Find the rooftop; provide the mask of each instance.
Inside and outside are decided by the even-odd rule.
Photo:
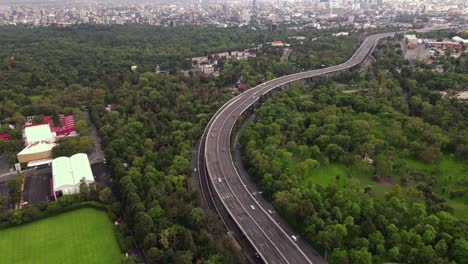
[[[52,142],[54,137],[52,133],[48,124],[35,124],[37,125],[33,125],[25,127],[24,136],[26,145],[32,144],[36,142],[45,141],[47,141]]]
[[[52,164],[53,182],[53,186],[54,190],[58,189],[65,186],[74,186],[79,185],[82,179],[89,183],[94,181],[93,174],[90,165],[89,160],[87,155],[83,153],[79,153],[72,156],[70,158],[66,157],[59,157],[53,160]]]

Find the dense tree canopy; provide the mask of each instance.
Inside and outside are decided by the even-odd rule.
[[[351,92],[340,92],[332,81],[318,81],[307,86],[296,84],[290,89],[267,100],[257,112],[255,120],[242,135],[243,156],[251,175],[255,177],[275,206],[288,221],[299,229],[305,238],[313,244],[332,263],[365,263],[376,262],[431,263],[466,262],[468,250],[460,250],[467,240],[468,230],[465,215],[468,185],[466,174],[468,157],[465,149],[468,142],[468,109],[466,104],[453,99],[443,98],[439,91],[449,89],[458,90],[463,89],[468,72],[455,69],[453,73],[441,75],[422,69],[414,71],[409,67],[406,76],[395,70],[408,67],[389,46],[383,46],[375,66],[359,75],[354,75],[350,84]],[[462,221],[452,215],[451,204],[457,204]],[[434,81],[444,86],[433,86]]]
[[[188,27],[164,28],[141,25],[109,26],[83,25],[69,28],[26,28],[5,26],[0,28],[0,133],[11,133],[10,140],[0,142],[0,151],[9,151],[12,156],[21,146],[21,130],[26,117],[75,113],[79,117],[75,125],[83,137],[65,140],[53,153],[58,156],[88,149],[92,144],[80,111],[88,110],[94,123],[98,127],[113,180],[113,191],[119,202],[113,205],[124,212],[124,222],[118,227],[128,242],[132,233],[149,263],[238,263],[242,261],[216,215],[201,209],[200,198],[191,177],[190,163],[193,148],[212,114],[234,94],[224,89],[242,81],[252,86],[275,77],[303,69],[320,68],[345,61],[356,47],[361,35],[355,32],[349,37],[331,37],[331,32],[279,32],[253,31],[245,28],[223,29],[212,27]],[[466,159],[467,149],[465,112],[454,102],[447,103],[436,96],[436,91],[448,88],[459,89],[466,80],[461,67],[466,67],[466,57],[447,66],[452,75],[440,75],[426,71],[416,72],[406,70],[406,64],[395,57],[382,56],[374,69],[357,77],[352,74],[343,79],[352,79],[369,92],[356,95],[341,95],[335,92],[332,85],[324,85],[311,95],[299,89],[291,91],[291,98],[284,96],[259,112],[259,117],[272,120],[258,123],[245,134],[246,156],[257,165],[252,170],[280,210],[293,223],[332,261],[366,263],[371,259],[414,262],[436,256],[435,260],[462,259],[466,256],[466,229],[451,214],[438,193],[432,193],[433,179],[423,174],[410,175],[408,182],[428,180],[405,196],[400,188],[386,194],[387,200],[375,199],[372,187],[364,190],[349,180],[344,188],[322,187],[300,188],[298,175],[308,175],[331,163],[352,163],[367,152],[376,163],[371,166],[357,162],[361,171],[373,173],[379,178],[392,177],[403,157],[434,164],[451,152],[459,160]],[[188,57],[255,47],[259,44],[266,44],[256,51],[258,58],[217,64],[221,73],[219,78],[199,75],[185,75],[180,71],[189,69],[191,63]],[[288,60],[282,60],[283,50],[268,47],[266,43],[278,39],[291,43],[293,50]],[[465,197],[466,184],[462,181],[456,189],[448,179],[443,196]],[[104,203],[111,202],[109,190],[102,190],[97,196]],[[308,38],[302,43],[287,38],[301,33]],[[294,171],[287,171],[287,160],[299,161]],[[158,65],[170,74],[154,74],[154,68]],[[65,197],[58,202],[65,205],[74,199]],[[403,79],[398,77],[398,68],[409,76]],[[104,109],[109,103],[113,106],[111,112]],[[129,69],[132,65],[138,65],[136,72]],[[16,125],[12,131],[6,124]]]

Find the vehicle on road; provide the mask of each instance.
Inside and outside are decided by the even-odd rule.
[[[278,90],[282,87],[291,83],[342,71],[352,70],[364,61],[377,45],[380,39],[394,36],[395,32],[390,32],[368,36],[348,61],[334,66],[283,76],[266,82],[248,90],[224,105],[212,118],[207,128],[208,134],[217,140],[204,139],[204,160],[208,178],[214,183],[216,178],[220,176],[230,180],[224,184],[214,184],[214,193],[220,197],[235,197],[236,199],[229,200],[220,199],[223,205],[241,230],[241,236],[247,237],[253,245],[257,247],[261,256],[265,262],[280,263],[313,263],[326,263],[320,258],[311,258],[308,254],[304,253],[305,249],[296,245],[300,236],[288,234],[272,217],[264,217],[272,212],[262,209],[262,205],[257,203],[250,187],[245,184],[235,167],[231,155],[227,150],[231,147],[232,132],[237,121],[228,118],[233,115],[240,116],[247,111],[252,110],[255,102],[262,96],[272,91]],[[252,211],[245,215],[248,203]],[[261,209],[255,211],[255,202]],[[275,245],[282,245],[280,249]],[[324,63],[323,67],[328,67]]]

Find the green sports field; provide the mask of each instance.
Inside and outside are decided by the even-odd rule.
[[[105,212],[90,208],[82,209],[62,214],[17,227],[8,228],[0,231],[0,263],[18,263],[27,264],[32,263],[36,264],[45,263],[59,263],[63,264],[70,263],[120,263],[120,259],[121,253],[114,235],[112,223]]]

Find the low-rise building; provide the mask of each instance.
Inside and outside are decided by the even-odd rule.
[[[202,74],[203,73],[208,75],[209,74],[215,73],[214,72],[214,66],[211,64],[203,64],[205,65],[201,65]]]
[[[418,43],[418,37],[417,39],[416,35],[405,35],[404,38],[408,45],[417,45]]]
[[[10,136],[10,134],[6,133],[2,134],[0,134],[0,140],[9,140]]]
[[[461,49],[462,47],[462,45],[461,44],[457,42],[443,41],[431,41],[426,44],[431,47],[442,48],[457,49]]]
[[[51,130],[49,124],[44,124],[40,123],[42,124],[36,124],[26,125],[24,130],[23,137],[25,146],[28,146],[37,142],[45,141],[51,143],[55,141],[55,136],[53,135]]]
[[[27,121],[23,132],[23,136],[25,147],[22,151],[17,154],[17,156],[19,163],[27,163],[27,167],[32,167],[52,163],[52,150],[59,138],[70,136],[76,136],[78,135],[75,128],[75,119],[73,115],[68,116],[60,115],[58,118],[58,124],[55,125],[52,116],[45,116],[42,121],[38,123],[34,123],[35,117],[33,116],[27,117]]]
[[[331,35],[337,37],[342,36],[349,36],[349,32],[339,32],[338,33],[334,33]]]
[[[458,36],[456,36],[452,38],[452,41],[459,43],[466,46],[468,45],[468,39],[464,39]]]
[[[271,46],[276,47],[283,47],[284,45],[285,44],[281,41],[273,41],[271,44]]]
[[[28,167],[32,167],[46,164],[50,164],[52,161],[52,148],[56,146],[56,144],[52,142],[46,141],[38,141],[28,145],[16,155],[19,163],[28,163]]]
[[[90,184],[94,183],[94,178],[90,163],[87,155],[83,153],[79,153],[72,156],[70,158],[66,157],[59,157],[53,160],[52,165],[52,182],[53,194],[56,199],[63,195],[74,194],[79,193],[80,189],[80,185],[83,181],[86,184]]]
[[[26,146],[35,142],[40,141],[46,141],[53,142],[57,141],[60,137],[71,136],[76,136],[78,135],[75,128],[75,117],[72,115],[67,116],[63,115],[58,116],[57,124],[54,123],[52,116],[44,116],[42,122],[34,123],[35,116],[31,116],[27,117],[27,123],[26,121],[23,137],[25,141]]]

